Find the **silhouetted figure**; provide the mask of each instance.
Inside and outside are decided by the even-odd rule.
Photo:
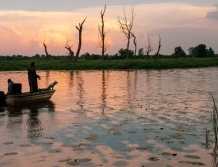
[[[41,79],[40,78],[40,76],[36,74],[35,65],[35,64],[33,61],[28,69],[28,78],[30,89],[30,93],[38,92],[38,87],[37,78]]]
[[[7,95],[12,95],[13,93],[13,89],[14,81],[13,83],[11,79],[8,79],[8,90]]]

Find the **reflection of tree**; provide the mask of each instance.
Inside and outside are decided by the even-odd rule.
[[[51,83],[48,83],[49,75],[50,75],[50,71],[46,71],[46,81],[45,82],[46,86],[49,84]]]
[[[71,85],[69,85],[70,87],[73,86],[74,73],[73,71],[70,71],[70,80],[69,84]]]
[[[81,72],[77,71],[76,73],[77,83],[78,92],[79,98],[77,104],[80,105],[81,108],[83,108],[83,104],[84,104],[83,100],[84,96],[83,98],[84,94],[84,90],[83,85],[84,85],[84,81],[82,77]]]
[[[32,109],[31,111],[30,109],[30,114],[28,119],[27,122],[28,128],[27,137],[29,138],[30,142],[34,142],[33,143],[37,141],[38,139],[42,137],[43,132],[43,128],[41,123],[39,119],[37,118],[38,114],[38,110],[36,109]]]
[[[102,93],[101,97],[102,101],[102,107],[101,105],[102,109],[102,113],[104,114],[104,112],[106,105],[106,95],[107,97],[106,92],[106,84],[105,73],[106,72],[102,71]]]

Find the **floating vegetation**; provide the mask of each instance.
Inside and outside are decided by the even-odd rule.
[[[97,140],[98,136],[98,134],[92,134],[87,138],[86,139],[90,141],[94,141]]]
[[[60,146],[62,147],[72,147],[72,146],[67,144],[63,144],[63,145]]]
[[[46,139],[55,139],[55,137],[43,137]]]
[[[67,162],[73,159],[69,158],[67,159],[59,160],[59,162]]]
[[[16,152],[9,152],[11,153],[7,153],[3,154],[6,156],[19,154]]]
[[[40,144],[49,145],[53,144],[53,142],[43,142]]]
[[[58,149],[52,149],[54,150],[50,150],[49,153],[58,153],[62,152]]]
[[[6,145],[12,145],[14,143],[12,142],[6,142],[2,144]]]
[[[188,165],[200,166],[204,166],[205,164],[200,162],[196,162],[186,161],[178,161],[178,163],[180,163]]]
[[[151,146],[146,146],[144,147],[137,147],[134,149],[141,150],[152,150],[154,148]]]
[[[182,148],[172,147],[171,149],[175,151],[182,151],[183,149]]]
[[[166,156],[171,156],[172,154],[168,152],[162,152],[161,155]]]
[[[115,158],[119,159],[123,159],[125,158],[121,156],[119,156]]]
[[[76,160],[71,160],[66,162],[66,164],[73,166],[76,166],[80,164],[79,160],[75,159]]]
[[[93,159],[88,158],[84,158],[82,159],[78,159],[79,162],[88,162],[92,160]]]
[[[151,157],[147,159],[150,161],[159,161],[159,158],[157,157]]]
[[[195,155],[185,155],[186,158],[195,159],[200,159],[200,157]]]
[[[18,145],[21,147],[28,147],[33,145],[28,144],[24,144],[22,145]]]
[[[150,138],[144,137],[142,138],[138,138],[138,140],[148,140]]]
[[[134,131],[130,131],[127,133],[132,134],[136,134],[138,132]]]

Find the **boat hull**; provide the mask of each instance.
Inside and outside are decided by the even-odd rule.
[[[23,93],[19,95],[8,95],[6,98],[6,105],[12,106],[19,105],[34,103],[43,101],[48,100],[51,98],[55,91],[56,90],[51,89],[49,90],[41,91],[37,92],[30,94],[32,93]]]

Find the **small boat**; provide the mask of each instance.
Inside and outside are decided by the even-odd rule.
[[[39,91],[37,92],[32,93],[28,92],[14,95],[8,95],[5,97],[5,101],[6,105],[13,106],[27,104],[39,102],[49,100],[55,92],[55,91],[57,91],[52,88],[59,82],[54,81],[54,82],[50,84],[47,88],[39,89]]]

